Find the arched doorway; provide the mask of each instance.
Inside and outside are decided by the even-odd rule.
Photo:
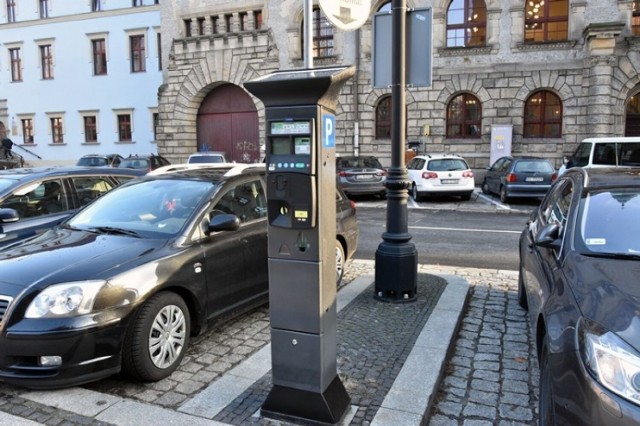
[[[640,92],[630,97],[626,105],[625,135],[626,136],[640,136]]]
[[[224,84],[217,87],[206,96],[199,108],[197,119],[197,143],[198,151],[224,151],[227,160],[246,163],[260,161],[258,115],[255,106],[249,95],[236,85],[230,84]]]

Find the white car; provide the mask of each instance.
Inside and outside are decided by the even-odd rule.
[[[473,171],[469,167],[466,161],[458,155],[454,154],[424,154],[412,158],[407,165],[409,179],[411,182],[410,193],[413,199],[417,201],[425,196],[432,195],[449,195],[460,196],[462,200],[469,200],[474,190],[475,184]]]

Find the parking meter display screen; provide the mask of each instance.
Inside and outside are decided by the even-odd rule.
[[[273,137],[271,143],[271,155],[291,155],[291,146],[289,137]]]
[[[311,134],[311,123],[308,121],[288,121],[286,122],[271,122],[271,135],[297,134]]]
[[[294,140],[294,151],[295,155],[311,155],[311,141],[309,137],[296,137]]]

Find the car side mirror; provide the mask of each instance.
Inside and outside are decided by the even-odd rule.
[[[0,211],[0,223],[10,223],[17,222],[20,218],[20,217],[17,211],[13,209],[9,208],[1,208]]]
[[[211,218],[208,227],[208,232],[227,231],[236,231],[240,226],[240,220],[237,215],[229,214],[218,214]]]
[[[555,249],[559,249],[561,244],[560,235],[560,225],[557,223],[552,223],[544,226],[537,234],[534,241],[535,245],[543,247]]]

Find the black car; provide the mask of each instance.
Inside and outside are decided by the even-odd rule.
[[[110,168],[70,167],[54,168],[25,168],[0,171],[0,248],[43,232],[61,222],[77,210],[120,184],[143,174],[138,171]]]
[[[604,168],[572,168],[559,178],[530,219],[520,238],[520,265],[518,297],[521,306],[528,308],[529,317],[538,352],[540,371],[540,425],[566,424],[571,425],[640,425],[640,288],[638,281],[640,274],[640,169]]]
[[[167,159],[159,155],[153,154],[147,155],[132,155],[127,157],[123,159],[118,167],[123,168],[142,170],[148,172],[171,164]]]
[[[336,170],[338,183],[341,189],[348,195],[377,195],[381,198],[386,198],[386,189],[385,184],[387,172],[376,157],[372,156],[341,156],[336,158]]]
[[[0,380],[31,388],[58,388],[89,382],[122,371],[137,380],[157,381],[172,373],[184,357],[191,336],[205,330],[211,321],[230,317],[266,302],[268,293],[268,271],[267,218],[264,165],[238,165],[231,168],[197,168],[156,175],[149,175],[123,185],[99,198],[59,226],[38,237],[0,252],[0,314],[0,372]],[[337,240],[345,243],[344,253],[353,253],[352,236]]]
[[[106,155],[94,154],[83,155],[77,162],[76,165],[86,167],[118,167],[123,159],[122,155],[116,154],[108,154]]]
[[[513,198],[542,198],[546,193],[558,175],[553,165],[548,159],[536,157],[525,156],[521,157],[507,156],[500,158],[489,168],[481,186],[483,193],[488,194],[493,193],[499,195],[501,200],[504,204]]]

